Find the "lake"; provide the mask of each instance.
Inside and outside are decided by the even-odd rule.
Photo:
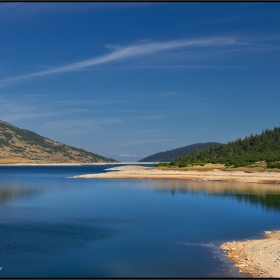
[[[220,244],[228,241],[261,238],[264,230],[280,230],[280,195],[279,186],[269,185],[216,182],[203,182],[172,180],[132,180],[110,179],[75,179],[70,177],[83,174],[103,172],[107,168],[118,165],[105,165],[63,166],[0,166],[0,268],[0,277],[5,278],[126,278],[145,278],[158,277],[162,278],[219,277],[252,277],[247,274],[240,274],[220,248]]]

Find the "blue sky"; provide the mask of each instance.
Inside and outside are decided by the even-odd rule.
[[[280,3],[209,3],[205,2],[197,3],[147,3],[143,2],[129,3],[2,3],[0,5],[0,52],[0,119],[22,128],[31,130],[50,139],[122,161],[136,161],[148,155],[196,143],[212,141],[224,143],[280,125],[279,95],[280,81]]]

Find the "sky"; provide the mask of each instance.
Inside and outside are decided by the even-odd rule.
[[[261,133],[263,129],[272,129],[280,126],[280,31],[280,3],[238,2],[166,2],[120,2],[44,3],[20,2],[16,3],[0,2],[0,119],[17,127],[30,130],[50,139],[124,162],[135,162],[149,155],[197,143],[212,142],[226,143],[251,134]]]

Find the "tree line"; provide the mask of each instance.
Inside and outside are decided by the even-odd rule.
[[[266,162],[268,168],[280,168],[280,127],[276,127],[271,130],[267,129],[260,134],[247,136],[243,139],[238,138],[237,140],[223,144],[210,147],[199,151],[195,151],[185,156],[180,156],[174,159],[169,163],[160,163],[156,166],[169,166],[184,167],[196,165],[203,165],[207,163],[211,163],[215,164],[219,163],[229,167],[234,167],[249,166],[257,162]]]

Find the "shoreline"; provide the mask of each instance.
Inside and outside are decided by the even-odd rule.
[[[249,187],[254,187],[259,186],[262,190],[266,192],[273,188],[279,191],[280,177],[280,173],[267,171],[261,172],[253,172],[247,173],[244,171],[226,171],[217,169],[209,170],[165,170],[131,165],[129,166],[124,166],[105,169],[110,172],[104,173],[80,175],[71,178],[127,179],[162,180],[185,180],[201,182],[199,188],[203,187],[205,181],[207,182],[211,181],[230,182],[238,183],[238,186],[244,183]],[[241,241],[239,242],[234,241],[221,244],[219,247],[227,253],[227,257],[234,262],[240,273],[245,273],[250,274],[255,278],[280,278],[280,231],[264,231],[265,238],[261,239]],[[204,186],[207,191],[215,191],[215,189],[211,189],[211,185]],[[260,184],[267,184],[264,186]]]
[[[12,163],[10,164],[0,164],[0,166],[73,166],[88,165],[85,163],[42,163],[44,164],[37,163],[39,164],[35,163]]]
[[[174,180],[174,189],[176,189],[176,180],[194,181],[200,188],[204,185],[205,189],[211,192],[215,192],[215,184],[214,183],[209,185],[209,182],[228,182],[239,183],[237,186],[247,185],[259,188],[266,192],[274,192],[273,188],[279,192],[280,176],[280,172],[276,172],[264,171],[260,172],[254,171],[249,173],[244,171],[212,169],[210,170],[179,170],[161,169],[159,168],[140,166],[144,163],[139,163],[135,164],[119,162],[120,163],[54,163],[38,164],[32,163],[26,164],[22,163],[12,164],[0,164],[0,166],[67,166],[100,165],[122,165],[105,169],[108,172],[104,173],[80,175],[69,178],[127,179],[160,180]],[[227,253],[227,257],[234,262],[234,266],[238,268],[240,273],[245,273],[250,274],[255,278],[280,278],[280,231],[264,231],[265,238],[261,239],[241,241],[232,241],[221,244],[220,248]],[[263,188],[261,184],[267,184]]]
[[[279,278],[280,276],[280,235],[280,231],[264,231],[265,238],[261,239],[241,241],[239,242],[232,241],[221,244],[220,248],[228,253],[227,257],[234,261],[235,265],[239,270],[239,272],[251,274],[254,278]]]
[[[76,176],[72,178],[83,178],[126,179],[141,179],[164,180],[180,180],[203,181],[211,181],[234,182],[250,183],[273,184],[280,184],[280,172],[263,171],[265,172],[252,172],[248,173],[243,171],[238,171],[232,170],[226,171],[218,169],[206,170],[172,170],[162,169],[132,165],[117,167],[106,169],[111,172],[92,174],[88,174]]]

